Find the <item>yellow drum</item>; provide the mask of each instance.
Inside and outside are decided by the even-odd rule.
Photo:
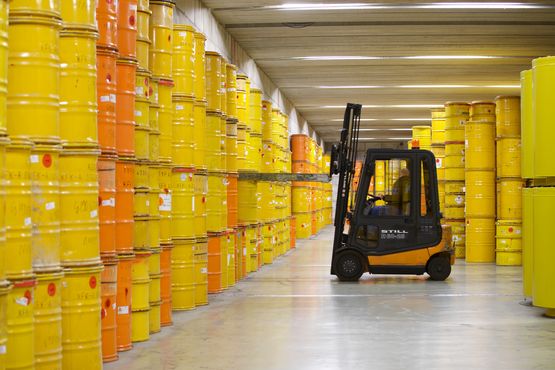
[[[451,196],[446,194],[445,201],[445,205],[444,212],[443,216],[447,219],[464,219],[465,215],[464,209],[464,205],[459,206],[455,205],[450,205],[447,203],[451,202],[451,198],[454,198],[456,203],[457,199],[461,199],[465,200],[463,195]]]
[[[306,212],[310,212],[310,203],[306,201],[310,198],[310,192],[311,190],[309,186],[292,186],[292,204],[293,212],[297,213]]]
[[[137,11],[137,40],[141,39],[150,42],[149,36],[150,30],[150,17],[152,13],[148,8],[148,0],[146,6],[139,5]]]
[[[141,127],[146,128],[150,127],[150,115],[149,113],[150,103],[149,99],[151,74],[147,71],[141,69],[137,69],[135,83],[135,113],[134,113],[136,125]]]
[[[249,128],[252,133],[262,135],[262,90],[253,88],[250,90],[249,101],[249,121],[246,126]]]
[[[206,37],[201,33],[195,32],[194,36],[195,46],[195,60],[194,69],[195,77],[194,92],[195,98],[199,101],[206,101],[206,93],[205,58],[205,45]]]
[[[206,214],[207,232],[221,232],[226,230],[227,226],[227,194],[226,190],[227,182],[226,175],[218,173],[208,173],[208,189],[206,197]]]
[[[447,223],[451,226],[452,230],[452,239],[455,246],[455,252],[456,258],[464,258],[466,253],[465,248],[466,241],[465,232],[465,220],[463,219],[461,220],[448,220]]]
[[[196,287],[194,258],[195,246],[195,240],[188,240],[184,241],[176,241],[172,253],[172,260],[171,264],[172,276],[172,301],[174,310],[189,310],[195,308]]]
[[[520,221],[509,221],[501,220],[496,223],[496,264],[506,266],[520,266],[522,263],[522,226]]]
[[[522,129],[521,133],[522,145],[522,156],[521,167],[522,177],[526,179],[534,178],[534,133],[533,82],[533,75],[532,70],[521,71],[521,125]]]
[[[195,201],[194,196],[194,177],[193,170],[181,168],[174,168],[172,175],[172,204],[171,215],[172,219],[171,226],[171,236],[174,241],[178,239],[187,239],[195,237],[194,218]]]
[[[134,168],[134,189],[149,189],[150,187],[149,175],[150,171],[149,167],[149,163],[145,161],[136,161]]]
[[[496,106],[496,136],[499,138],[519,138],[521,134],[521,101],[519,96],[499,96],[495,98]]]
[[[30,160],[30,168],[31,184],[33,196],[32,211],[31,219],[33,220],[33,245],[32,250],[33,268],[37,271],[48,271],[60,269],[60,216],[59,212],[60,208],[59,187],[59,154],[62,147],[56,146],[36,145],[31,153]]]
[[[205,143],[205,156],[206,166],[209,171],[224,171],[225,169],[224,163],[225,155],[222,151],[222,147],[225,142],[225,132],[222,132],[221,117],[220,113],[213,111],[208,111],[206,120]],[[222,143],[222,139],[224,139],[224,143]]]
[[[61,24],[59,20],[50,18],[15,17],[10,17],[9,26],[8,82],[7,105],[7,128],[12,138],[23,137],[44,143],[58,143],[60,139],[59,124],[59,112],[60,108],[59,99],[59,31]]]
[[[150,153],[150,145],[149,141],[150,137],[150,128],[146,127],[135,126],[134,130],[135,152],[135,157],[139,160],[148,160]]]
[[[159,248],[161,244],[160,239],[160,217],[149,217],[147,222],[148,226],[148,235],[149,239],[148,243],[149,247],[154,248]]]
[[[464,143],[465,139],[465,131],[464,126],[463,128],[457,129],[446,129],[445,132],[445,142],[447,145],[451,143]]]
[[[412,136],[413,140],[415,139],[419,141],[420,147],[421,149],[430,150],[432,141],[431,143],[432,130],[430,126],[413,126],[412,129]]]
[[[96,2],[92,0],[79,1],[75,0],[65,0],[60,2],[61,4],[61,16],[64,22],[64,28],[68,28],[87,29],[92,31],[96,31]]]
[[[61,291],[62,297],[62,343],[63,355],[62,366],[67,369],[80,368],[86,363],[88,369],[102,369],[101,338],[101,287],[100,274],[104,267],[100,266],[78,268],[80,267],[65,268]]]
[[[193,156],[195,168],[204,170],[207,168],[205,156],[206,156],[206,110],[206,102],[200,101],[195,101],[194,106],[194,117],[193,138],[195,145],[194,154]]]
[[[245,233],[246,248],[247,262],[247,272],[253,272],[258,270],[258,261],[259,245],[258,224],[250,224],[252,225],[247,225]]]
[[[553,281],[555,281],[555,270],[552,263],[555,257],[555,251],[552,247],[553,236],[552,235],[552,213],[555,208],[555,187],[539,187],[533,189],[533,205],[533,251],[532,255],[533,261],[532,281],[533,291],[533,300],[534,306],[548,308],[552,311],[555,306],[555,290],[553,290]]]
[[[0,355],[0,366],[5,369],[6,364],[6,360],[7,354],[6,355],[7,343],[7,332],[5,328],[7,309],[8,294],[12,287],[9,282],[5,281],[0,284],[0,316],[4,323],[4,329],[0,333],[0,347],[3,351]]]
[[[171,228],[172,196],[172,170],[171,166],[159,166],[159,184],[158,188],[160,189],[158,202],[160,219],[160,239],[161,243],[167,243],[171,242]]]
[[[276,187],[274,183],[266,181],[259,181],[257,184],[257,190],[260,195],[260,199],[259,218],[261,221],[268,222],[276,218],[275,215],[275,209],[277,204],[276,197]]]
[[[150,1],[149,5],[152,12],[150,26],[150,39],[152,43],[150,51],[149,65],[154,76],[171,79],[172,75],[172,41],[173,16],[175,4],[173,2],[161,1]]]
[[[149,40],[141,38],[137,38],[136,43],[136,55],[139,68],[147,70],[149,69],[149,58],[151,43]],[[138,11],[137,14],[139,16],[143,15],[146,13]]]
[[[220,84],[221,93],[220,97],[221,103],[221,109],[222,115],[227,117],[227,95],[228,95],[226,86],[227,76],[227,64],[226,59],[222,57],[220,60],[221,64],[220,68],[221,70],[221,75],[220,79],[221,85]]]
[[[240,224],[250,224],[258,222],[259,214],[259,202],[260,194],[257,193],[257,185],[256,181],[246,180],[239,180],[238,185],[238,219]]]
[[[499,191],[499,211],[498,218],[504,220],[518,220],[522,218],[522,192],[523,182],[519,179],[501,179],[499,183],[500,188]]]
[[[172,129],[172,156],[174,165],[182,167],[194,167],[194,151],[195,147],[194,142],[194,103],[192,98],[181,97],[174,99],[174,113]]]
[[[195,201],[194,216],[194,224],[195,236],[197,239],[202,238],[206,238],[207,232],[206,207],[206,201],[208,189],[208,179],[206,174],[196,173],[193,178],[194,186],[194,197]]]
[[[221,56],[216,52],[208,51],[206,54],[206,90],[207,108],[209,111],[220,112],[222,111],[221,100],[222,102],[222,94],[221,87],[222,83]]]
[[[237,118],[237,66],[230,64],[226,64],[226,98],[226,109],[228,118],[232,118],[233,119]]]
[[[534,255],[533,251],[534,247],[534,199],[533,197],[535,189],[533,188],[523,188],[522,191],[522,289],[525,297],[532,297],[532,288],[534,264]]]
[[[495,113],[496,107],[494,102],[486,101],[476,101],[471,103],[470,112],[470,120],[477,122],[495,122],[496,120]]]
[[[296,237],[299,239],[304,239],[309,238],[312,234],[311,226],[312,220],[312,215],[309,211],[304,213],[293,213],[296,218]]]
[[[237,120],[227,120],[226,129],[226,168],[228,173],[237,173]]]
[[[5,183],[6,195],[5,224],[6,230],[5,263],[5,271],[8,279],[28,277],[32,274],[32,193],[30,173],[30,151],[33,145],[28,141],[14,141],[7,147],[5,161]]]
[[[445,141],[445,112],[444,108],[440,108],[436,109],[432,109],[431,113],[432,117],[432,145],[437,144],[444,145]]]
[[[73,149],[63,151],[60,156],[60,215],[61,235],[60,240],[62,264],[74,266],[83,264],[90,265],[100,262],[99,251],[98,187],[97,164],[98,151]]]
[[[149,312],[149,333],[152,334],[160,332],[161,328],[161,300],[160,302],[156,302],[151,304]]]
[[[276,160],[275,153],[275,147],[272,141],[263,141],[262,154],[261,168],[261,172],[266,173],[274,173],[278,171],[275,164]]]
[[[133,226],[133,239],[134,249],[139,249],[144,250],[150,248],[150,240],[149,217],[145,216],[135,216]]]
[[[194,35],[195,31],[192,26],[180,24],[174,24],[173,29],[173,40],[172,75],[175,83],[174,94],[176,96],[181,96],[194,97],[195,70],[194,68],[195,58],[194,60],[195,52],[195,40]]]
[[[173,82],[169,80],[159,80],[158,85],[158,99],[159,103],[158,118],[158,123],[160,134],[160,152],[159,154],[160,160],[166,163],[172,161],[172,130],[174,109],[173,108],[172,98]]]
[[[466,171],[466,175],[465,179],[466,183],[466,192],[465,196],[466,202],[466,209],[465,213],[466,217],[477,218],[496,218],[496,188],[495,171]]]
[[[133,262],[131,275],[132,279],[132,311],[139,311],[148,310],[150,299],[150,280],[149,267],[150,265],[149,260],[151,255],[151,251],[135,251],[136,256]]]
[[[495,261],[495,218],[466,218],[466,261],[470,263],[490,263]]]
[[[494,170],[496,166],[495,122],[468,121],[466,125],[465,156],[465,168],[468,170]]]
[[[470,108],[470,104],[463,102],[448,102],[446,103],[445,104],[445,117],[464,117],[464,116],[468,117]],[[450,127],[450,126],[446,126],[446,128]],[[447,125],[447,121],[446,124]]]
[[[61,18],[60,7],[60,1],[38,1],[20,0],[18,1],[12,1],[9,7],[10,15],[29,15]]]
[[[534,177],[551,177],[555,176],[555,169],[553,165],[553,158],[555,155],[555,148],[551,139],[555,133],[552,122],[555,112],[555,106],[552,102],[552,87],[555,82],[555,57],[550,56],[533,60],[533,97],[534,117],[533,145],[534,157],[533,161],[534,169]],[[527,146],[524,150],[530,150]]]
[[[497,151],[498,155],[497,166],[497,176],[502,178],[509,177],[519,178],[521,174],[521,142],[520,138],[500,138],[497,142]]]
[[[63,275],[62,271],[53,273],[38,274],[37,277],[38,284],[35,290],[34,317],[35,319],[35,369],[44,369],[61,368],[62,364],[62,325],[61,292],[61,282]]]
[[[59,83],[60,89],[60,134],[62,142],[66,145],[85,147],[96,147],[98,143],[97,120],[96,67],[96,44],[97,34],[85,31],[65,30],[60,33],[59,45],[60,49],[60,66],[61,66]],[[94,5],[95,1],[86,1]]]
[[[160,134],[158,131],[150,130],[149,132],[149,136],[148,140],[149,144],[149,153],[148,157],[149,161],[153,162],[157,162],[159,159],[159,148],[160,150],[159,144]]]
[[[131,314],[132,327],[131,328],[131,338],[132,342],[139,342],[146,341],[150,339],[150,308],[146,309],[140,310],[133,310]]]
[[[194,250],[194,258],[195,280],[195,305],[198,306],[208,304],[208,254],[208,241],[206,238],[196,239]]]
[[[260,172],[262,160],[262,155],[261,157],[262,149],[262,139],[261,135],[255,134],[251,132],[247,132],[247,154],[246,156],[247,166],[250,171],[256,172]]]
[[[34,322],[35,288],[36,284],[36,280],[21,280],[14,283],[12,289],[8,292],[5,325],[7,336],[7,343],[4,345],[11,350],[6,350],[6,369],[35,369]]]

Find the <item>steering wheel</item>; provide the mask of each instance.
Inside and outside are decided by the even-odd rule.
[[[367,199],[367,203],[368,201],[372,201],[374,202],[378,200],[382,200],[383,198],[379,196],[376,196],[372,194],[368,194],[367,196],[371,199]]]

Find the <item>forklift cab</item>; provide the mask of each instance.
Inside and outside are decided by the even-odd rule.
[[[422,274],[427,272],[433,280],[444,280],[449,276],[454,259],[450,231],[442,232],[435,162],[435,157],[431,152],[424,150],[405,150],[369,149],[367,153],[354,198],[351,194],[351,211],[345,215],[349,222],[344,226],[345,232],[340,246],[335,246],[331,272],[338,276],[340,280],[357,281],[365,271],[381,274]]]

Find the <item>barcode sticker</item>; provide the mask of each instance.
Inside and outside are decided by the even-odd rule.
[[[184,109],[184,106],[182,105],[176,105],[175,108],[176,111],[179,111]]]
[[[103,200],[102,201],[102,206],[113,207],[115,207],[115,198],[111,198]]]
[[[100,101],[103,102],[110,102],[111,100],[111,99],[110,95],[104,95],[100,97]]]

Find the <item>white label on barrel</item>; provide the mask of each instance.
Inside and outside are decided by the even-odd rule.
[[[180,32],[179,31],[179,35],[183,37],[186,37],[187,36],[187,32],[182,32],[184,31]]]
[[[90,213],[90,217],[93,218],[97,217],[98,213],[97,210],[92,210]]]
[[[187,174],[185,173],[181,173],[180,178],[181,181],[186,181],[187,179]]]
[[[181,105],[176,105],[175,108],[176,111],[179,111],[184,109],[185,108]]]
[[[111,96],[109,95],[104,95],[100,97],[100,101],[103,102],[110,102],[111,100]]]
[[[245,248],[243,248],[243,256],[246,256],[247,254],[247,249]]]
[[[102,206],[113,207],[115,207],[115,198],[111,198],[103,200],[102,201]]]
[[[195,209],[195,197],[192,197],[192,210],[194,213]]]
[[[29,299],[26,297],[18,297],[15,302],[19,305],[23,306],[27,306],[29,303]]]
[[[49,202],[45,204],[45,209],[48,210],[52,210],[56,208],[55,202]]]
[[[172,201],[171,194],[160,193],[160,198],[162,201],[160,205],[159,206],[159,210],[162,211],[171,211],[172,207]]]
[[[120,315],[129,314],[129,306],[122,306],[118,307],[118,314]]]
[[[436,158],[436,168],[442,168],[442,162],[443,162],[442,158]]]
[[[155,93],[154,96],[154,100],[157,101],[158,101],[158,93]]]
[[[24,219],[24,225],[26,226],[30,226],[32,223],[32,219],[29,217],[28,217]]]
[[[30,162],[33,163],[39,163],[39,156],[37,155],[31,155],[30,158]]]
[[[461,125],[465,125],[466,120],[462,119],[463,120],[459,120],[459,124]]]
[[[115,104],[116,102],[116,94],[110,94],[110,102]]]
[[[137,86],[135,90],[136,90],[136,94],[139,95],[143,95],[144,91],[143,87],[141,86]]]
[[[149,207],[150,205],[150,201],[148,200],[146,200],[146,207]]]
[[[140,117],[142,116],[142,112],[138,110],[137,109],[134,113],[136,117]]]
[[[460,205],[461,204],[465,201],[464,200],[462,196],[458,196],[455,198],[455,202]]]
[[[129,7],[130,10],[133,11],[137,11],[137,5],[135,4],[130,4]]]
[[[112,309],[115,310],[117,306],[116,307],[116,303],[113,303],[112,305]]]
[[[0,354],[6,354],[7,350],[6,352],[6,345],[2,345],[1,347],[0,345]]]
[[[207,272],[207,268],[201,268],[200,272],[203,274],[206,274]]]

